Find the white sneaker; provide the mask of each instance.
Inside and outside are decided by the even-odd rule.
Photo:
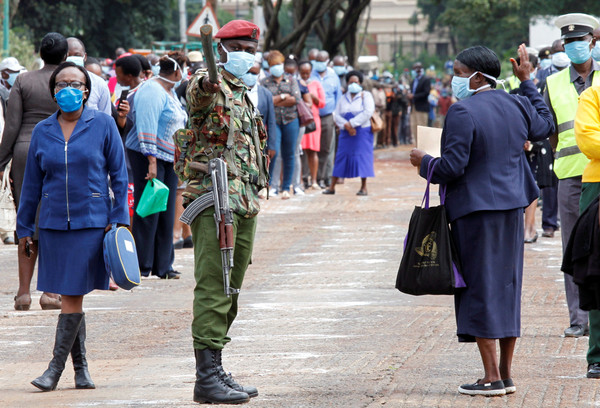
[[[299,196],[305,195],[304,189],[303,191],[300,187],[295,187],[294,190],[293,189],[295,195],[301,195]]]
[[[317,183],[313,183],[311,187],[312,190],[316,190],[317,191],[321,190],[321,188]]]
[[[290,195],[288,191],[287,190],[282,192],[281,197],[283,200],[290,199]]]
[[[269,196],[276,196],[278,194],[276,189],[272,188],[269,191]]]

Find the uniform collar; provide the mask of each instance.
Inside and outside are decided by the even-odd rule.
[[[570,82],[572,83],[576,81],[580,76],[580,75],[575,69],[572,64],[570,66],[569,64]],[[592,58],[592,73],[595,71],[600,71],[600,64],[594,60]]]
[[[231,85],[238,88],[243,88],[247,90],[248,88],[242,80],[229,72],[223,68],[221,68],[220,73],[225,80]]]
[[[70,140],[75,136],[85,130],[89,127],[89,122],[93,119],[95,115],[95,111],[91,109],[84,106],[82,113],[76,125],[70,138]],[[60,111],[57,111],[51,116],[52,120],[45,123],[46,126],[52,126],[56,127],[59,131],[52,135],[64,141],[64,138],[58,120],[58,115]]]

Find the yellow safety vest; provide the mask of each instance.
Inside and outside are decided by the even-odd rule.
[[[564,179],[572,177],[581,176],[589,160],[580,150],[576,143],[574,129],[574,122],[579,101],[579,95],[570,80],[570,68],[565,69],[552,75],[547,78],[547,88],[551,105],[556,117],[557,123],[558,142],[555,155],[554,167],[554,171],[559,179]],[[592,86],[600,86],[600,73],[593,72]]]
[[[520,82],[521,82],[515,75],[511,75],[511,76],[507,78],[505,83],[506,91],[507,92],[509,92],[520,87]]]

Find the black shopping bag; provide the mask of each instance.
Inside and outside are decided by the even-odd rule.
[[[467,287],[459,271],[458,255],[452,239],[444,205],[445,197],[445,185],[440,188],[441,205],[429,208],[429,190],[431,177],[435,164],[429,163],[427,186],[422,204],[425,203],[424,207],[415,207],[410,221],[407,235],[404,244],[404,250],[396,281],[396,288],[402,292],[413,295],[450,295],[455,293],[457,289]]]

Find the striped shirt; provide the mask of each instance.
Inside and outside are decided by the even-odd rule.
[[[169,162],[174,162],[174,153],[173,134],[178,130],[184,127],[187,121],[187,115],[173,90],[168,94],[159,82],[159,78],[145,82],[135,94],[135,103],[133,109],[134,125],[127,136],[125,146],[129,149],[140,152],[146,156],[154,156],[158,159]]]

